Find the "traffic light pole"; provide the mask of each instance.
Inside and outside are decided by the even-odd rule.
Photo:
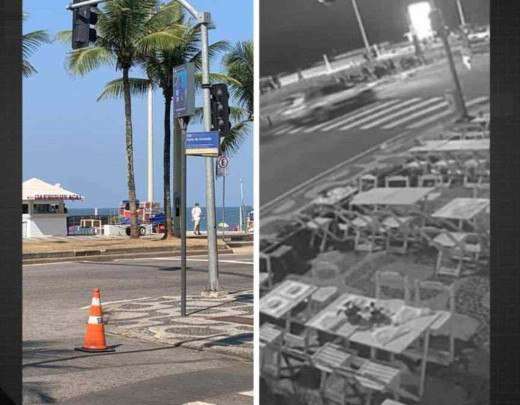
[[[216,229],[215,186],[214,176],[215,176],[214,158],[205,157],[206,183],[206,199],[207,221],[208,259],[208,288],[209,292],[215,292],[219,290],[218,263],[217,238]],[[203,110],[204,116],[204,131],[211,131],[211,106],[209,82],[209,49],[208,28],[210,21],[210,17],[209,13],[204,13],[202,17],[201,26],[202,75],[204,98]]]

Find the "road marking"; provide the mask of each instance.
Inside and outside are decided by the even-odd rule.
[[[215,405],[217,404],[211,403],[210,403],[199,401],[194,401],[196,402],[192,402],[181,404],[184,405]]]
[[[299,126],[295,128],[287,132],[287,134],[293,134],[297,132],[303,128],[303,127],[302,127]]]
[[[364,111],[357,113],[339,121],[322,129],[324,131],[330,130],[342,125],[346,124],[354,120],[365,116],[371,113],[397,103],[401,100],[395,98],[394,100],[390,100],[384,103]]]
[[[377,106],[381,105],[382,101],[379,101],[374,103],[370,104],[362,109],[363,111],[358,110],[350,111],[343,115],[339,117],[335,118],[331,121],[323,122],[309,128],[304,131],[306,133],[312,132],[324,127],[328,128],[330,126],[332,127],[336,125],[340,122],[352,115],[353,113],[358,114],[365,112],[371,111],[373,109],[377,108]]]
[[[249,391],[245,392],[240,392],[239,395],[251,397],[254,397],[254,391]]]
[[[277,197],[261,206],[260,207],[260,211],[268,209],[273,205],[286,198],[293,195],[305,187],[320,179],[320,178],[328,176],[336,171],[358,159],[379,149],[382,143],[390,143],[409,133],[411,131],[407,130],[403,132],[385,141],[386,142],[379,143],[364,151],[330,168],[303,182]]]
[[[280,135],[282,134],[288,130],[289,130],[293,127],[291,126],[286,126],[282,127],[282,128],[278,130],[273,133],[275,135]]]
[[[448,110],[424,119],[406,127],[409,129],[415,129],[426,125],[436,121],[441,118],[454,114],[454,111]],[[484,96],[482,97],[478,97],[467,102],[465,106],[470,107],[483,102],[488,101],[488,97]]]
[[[362,130],[369,129],[375,127],[392,120],[393,119],[424,107],[433,103],[438,102],[443,99],[440,97],[433,97],[435,98],[430,98],[419,103],[412,105],[411,106],[387,116],[385,116],[377,120],[366,125],[361,127]]]
[[[340,128],[342,130],[347,130],[372,121],[374,119],[385,115],[391,112],[421,100],[421,98],[413,98],[392,106],[384,110],[347,125]]]
[[[102,302],[101,304],[103,305],[107,305],[112,304],[130,302],[135,301],[149,299],[153,297],[141,297],[139,298],[129,299],[113,301]],[[90,308],[90,305],[88,305],[86,306],[80,308],[81,310]]]
[[[383,129],[392,129],[398,126],[429,113],[449,106],[449,103],[445,101],[434,105],[407,116],[390,124],[383,126]]]
[[[219,263],[240,264],[245,264],[252,265],[255,263],[251,261],[230,260],[219,260]],[[176,261],[180,260],[180,257],[168,257],[160,258],[162,257],[159,257],[155,258],[147,258],[145,259],[152,260],[159,260],[172,261]],[[207,262],[209,260],[207,259],[192,259],[188,257],[187,261],[203,262]]]

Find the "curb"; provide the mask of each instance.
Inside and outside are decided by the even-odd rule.
[[[64,254],[51,253],[39,254],[34,254],[36,257],[31,257],[23,256],[22,264],[26,265],[33,264],[39,264],[63,262],[94,261],[109,261],[119,259],[128,259],[154,257],[171,257],[180,255],[180,249],[153,249],[148,249],[131,250],[117,249],[113,250],[117,252],[100,250],[88,251],[89,252],[97,252],[93,254],[81,254],[85,251],[78,251],[80,254],[76,255],[77,252],[64,252]],[[207,255],[209,251],[205,248],[200,249],[191,249],[187,251],[187,256],[196,256]],[[218,254],[230,254],[234,253],[233,249],[227,247],[218,250]]]

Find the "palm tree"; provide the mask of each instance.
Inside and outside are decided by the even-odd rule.
[[[171,158],[170,154],[171,148],[171,110],[173,94],[174,74],[174,68],[187,62],[193,62],[197,70],[201,68],[200,30],[198,25],[192,25],[191,21],[187,20],[184,10],[175,0],[159,8],[160,12],[152,17],[152,21],[149,25],[150,33],[165,30],[172,26],[178,26],[177,38],[173,39],[164,47],[159,47],[150,52],[140,55],[139,62],[147,74],[148,79],[130,78],[131,90],[134,94],[144,94],[149,83],[161,89],[164,100],[164,138],[163,161],[163,199],[166,221],[165,239],[173,236],[173,230],[171,206]],[[98,99],[103,99],[113,97],[119,97],[122,93],[122,80],[116,80],[107,84]],[[210,57],[219,52],[227,49],[227,42],[219,41],[210,45],[209,50]],[[181,129],[176,119],[174,125],[174,132],[180,136]]]
[[[68,62],[69,70],[76,74],[83,75],[101,66],[106,65],[114,66],[117,71],[122,71],[122,87],[121,91],[124,101],[125,123],[125,132],[128,198],[131,212],[131,238],[139,237],[137,225],[136,189],[135,189],[133,150],[133,135],[131,101],[131,91],[132,85],[129,75],[130,69],[140,61],[144,55],[151,54],[154,50],[167,48],[173,39],[177,38],[177,26],[169,27],[162,30],[151,30],[151,26],[156,22],[150,17],[155,11],[157,0],[113,0],[106,3],[100,11],[97,24],[98,38],[93,46],[72,51],[69,55]]]
[[[231,117],[234,123],[230,131],[225,137],[222,144],[223,151],[228,151],[232,152],[237,150],[244,137],[249,132],[250,123],[253,122],[254,106],[254,50],[252,41],[237,42],[225,56],[223,60],[225,73],[219,78],[227,83],[232,97],[238,104],[238,108],[231,108]]]
[[[40,46],[46,43],[50,43],[50,38],[46,30],[38,30],[31,32],[27,33],[22,36],[22,54],[23,58],[22,63],[22,73],[24,77],[28,77],[38,72],[36,69],[29,61],[29,59]],[[26,17],[24,14],[24,21]]]

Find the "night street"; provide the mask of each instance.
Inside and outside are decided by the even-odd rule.
[[[198,351],[110,334],[110,317],[106,326],[108,345],[119,345],[115,353],[91,354],[77,352],[72,349],[81,345],[90,302],[91,288],[101,288],[102,304],[151,297],[180,295],[180,274],[178,258],[132,259],[109,262],[87,262],[24,266],[24,403],[111,404],[145,403],[154,404],[184,404],[196,401],[209,404],[252,404],[253,372],[250,361],[213,352]],[[252,256],[249,251],[237,254],[220,256],[220,278],[223,288],[228,291],[251,290],[253,278]],[[203,256],[188,257],[188,295],[197,296],[207,286],[207,258]]]
[[[262,215],[268,215],[269,211],[284,203],[284,196],[290,196],[296,187],[325,171],[373,147],[401,134],[422,130],[453,117],[444,98],[445,92],[453,87],[447,64],[444,59],[434,64],[418,71],[411,77],[376,87],[377,101],[324,122],[298,126],[280,123],[272,128],[261,132],[260,153],[260,200]],[[472,71],[468,71],[460,62],[460,57],[456,57],[457,67],[466,101],[470,105],[477,103],[489,95],[489,53],[474,56]]]

